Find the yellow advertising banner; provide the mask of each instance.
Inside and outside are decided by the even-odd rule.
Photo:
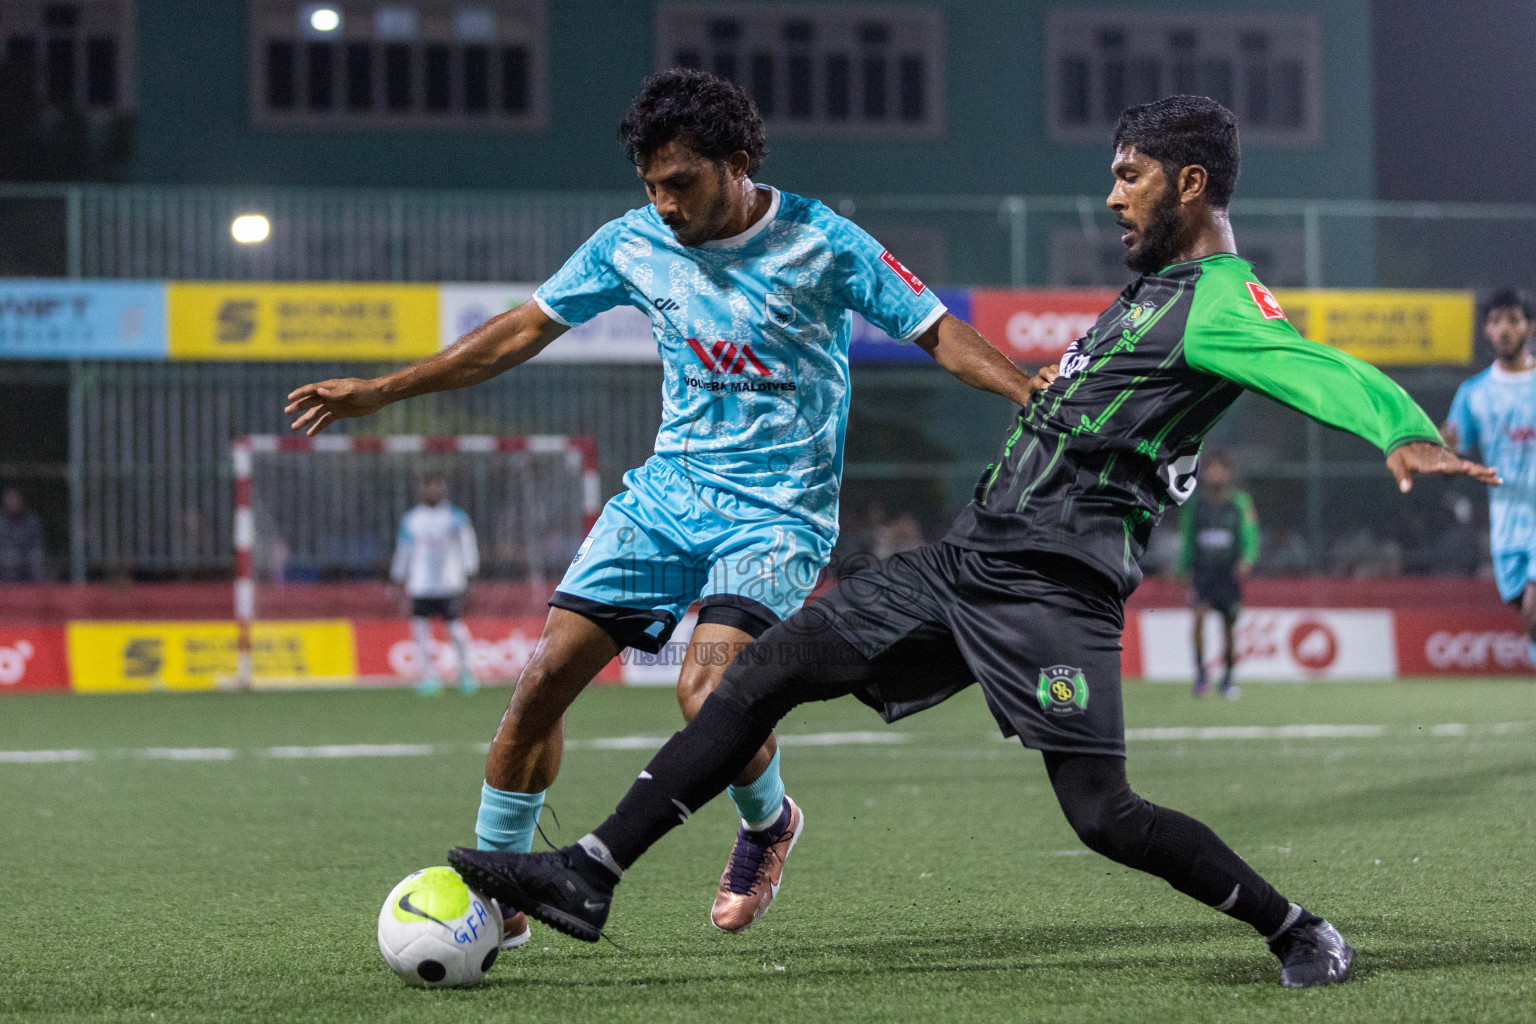
[[[233,679],[237,669],[237,626],[231,622],[71,622],[66,631],[72,689],[85,693],[211,690]],[[310,679],[321,681],[352,678],[357,674],[352,624],[346,620],[256,622],[252,631],[253,675],[258,685],[262,679],[281,680]]]
[[[1466,364],[1471,362],[1475,314],[1475,296],[1470,291],[1320,290],[1276,290],[1275,295],[1293,325],[1307,338],[1330,345],[1376,365]]]
[[[172,282],[168,287],[169,352],[172,359],[225,360],[330,360],[334,359],[407,360],[431,354],[439,349],[438,288],[430,285],[211,283]]]

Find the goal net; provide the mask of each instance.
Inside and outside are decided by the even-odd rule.
[[[468,670],[483,683],[516,678],[537,639],[547,599],[596,518],[599,494],[595,447],[588,438],[561,436],[261,436],[242,437],[234,444],[237,672],[229,682],[241,686],[388,684],[413,681],[429,673],[452,680],[463,667],[443,623],[435,622],[425,658],[410,630],[408,597],[390,586],[390,569],[404,515],[419,502],[425,480],[442,477],[448,502],[465,511],[475,535],[479,564],[463,606],[470,635]]]

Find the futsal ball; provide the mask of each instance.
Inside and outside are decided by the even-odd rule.
[[[439,866],[414,872],[393,888],[383,906],[378,917],[378,943],[381,954],[395,973],[410,984],[426,987],[455,987],[478,983],[495,963],[501,947],[503,921],[495,904],[472,890],[451,867]]]

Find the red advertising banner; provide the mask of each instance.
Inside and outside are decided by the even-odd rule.
[[[1395,612],[1398,669],[1401,676],[1438,676],[1451,675],[1480,676],[1536,673],[1531,666],[1527,639],[1518,614],[1512,610],[1491,614],[1485,611],[1446,609],[1406,609]]]
[[[482,681],[514,682],[529,660],[545,623],[542,616],[493,618],[471,617],[465,619],[471,634],[470,657],[472,673]],[[409,621],[404,619],[360,619],[352,622],[358,674],[364,679],[381,684],[415,682],[423,673],[420,656],[410,633]],[[458,657],[442,623],[434,621],[433,662],[438,675],[450,683],[459,674]],[[616,661],[599,673],[599,682],[619,682],[620,672]]]
[[[64,690],[69,689],[69,680],[64,628],[57,626],[0,625],[0,693],[25,691]]]
[[[976,330],[1016,361],[1028,365],[1047,364],[1057,361],[1072,342],[1088,333],[1100,313],[1115,300],[1118,292],[1107,289],[1050,289],[1025,291],[1001,289],[974,289],[972,295],[972,322]]]

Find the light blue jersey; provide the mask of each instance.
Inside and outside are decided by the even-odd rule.
[[[866,232],[817,201],[772,189],[769,212],[742,235],[693,247],[682,246],[650,205],[601,227],[535,295],[535,301],[556,321],[574,326],[618,305],[632,305],[649,314],[664,368],[663,416],[654,451],[687,479],[739,494],[766,505],[765,516],[787,511],[835,537],[844,438],[849,402],[848,349],[852,310],[900,341],[916,338],[946,311],[940,300]]]
[[[1490,544],[1503,598],[1516,600],[1536,571],[1536,369],[1511,374],[1495,364],[1460,385],[1447,418],[1459,450],[1466,453],[1478,448],[1485,463],[1498,470],[1504,485],[1490,488]]]

